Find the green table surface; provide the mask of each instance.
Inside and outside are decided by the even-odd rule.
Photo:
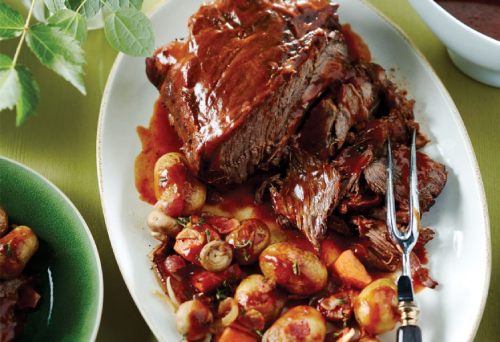
[[[108,237],[101,208],[97,181],[95,147],[99,108],[108,73],[117,54],[107,44],[101,29],[90,33],[85,48],[87,59],[85,82],[88,94],[84,97],[62,79],[38,64],[27,49],[21,52],[20,62],[30,67],[41,87],[41,102],[36,116],[31,118],[20,128],[15,128],[15,116],[13,112],[3,112],[0,116],[0,154],[19,161],[40,172],[62,189],[77,206],[91,229],[100,254],[104,275],[105,290],[103,315],[98,336],[98,341],[124,341],[153,340],[154,338],[130,297],[119,271]],[[500,315],[500,266],[497,262],[500,256],[495,247],[500,247],[500,213],[496,210],[500,204],[500,183],[497,176],[500,165],[500,90],[480,84],[461,73],[451,62],[443,45],[425,25],[405,0],[368,0],[372,3],[403,29],[428,59],[443,82],[457,105],[469,133],[479,163],[488,201],[491,224],[491,233],[493,253],[491,283],[486,309],[476,339],[478,341],[496,341],[500,335],[500,325],[497,320]],[[12,55],[17,41],[9,41],[0,43],[0,52]],[[20,10],[19,0],[6,0]],[[146,4],[150,10],[157,0],[148,0]],[[457,310],[461,309],[460,301],[465,299],[459,298],[457,302]]]

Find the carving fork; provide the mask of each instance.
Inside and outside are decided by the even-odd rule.
[[[419,234],[420,214],[417,171],[416,158],[416,133],[414,129],[413,133],[410,156],[410,163],[409,180],[410,184],[409,199],[410,208],[409,217],[409,224],[405,231],[398,230],[396,219],[395,198],[393,184],[393,163],[390,138],[388,139],[387,185],[386,203],[387,209],[387,225],[391,236],[398,246],[402,254],[402,273],[397,282],[398,298],[399,303],[398,308],[401,315],[401,324],[397,332],[397,342],[422,342],[421,331],[417,324],[419,309],[414,300],[414,296],[410,263],[410,254],[418,239]]]

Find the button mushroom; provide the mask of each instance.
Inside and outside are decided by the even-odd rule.
[[[208,334],[210,326],[213,320],[213,315],[209,308],[202,302],[200,300],[194,299],[183,303],[180,305],[176,314],[176,325],[178,332],[188,340],[199,340],[203,338]]]
[[[219,272],[224,270],[229,267],[232,261],[233,257],[233,251],[230,245],[226,242],[219,240],[208,242],[203,248],[200,253],[200,263],[206,270],[214,272]]]

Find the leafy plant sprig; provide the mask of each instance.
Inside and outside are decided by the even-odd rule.
[[[154,37],[152,25],[148,18],[141,12],[143,0],[32,0],[26,19],[18,12],[0,0],[0,40],[20,38],[13,58],[0,53],[0,111],[16,108],[16,126],[20,125],[36,110],[40,97],[40,89],[30,70],[17,62],[25,42],[31,51],[43,65],[57,73],[70,83],[84,95],[86,91],[83,79],[83,68],[85,61],[83,46],[87,37],[87,20],[101,13],[104,17],[104,28],[106,39],[113,48],[132,56],[146,56],[152,53],[154,46]],[[44,21],[32,23],[35,2],[43,2],[48,18]]]

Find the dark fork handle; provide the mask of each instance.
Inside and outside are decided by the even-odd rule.
[[[420,328],[418,326],[414,325],[407,325],[405,326],[401,326],[398,328],[397,335],[397,342],[420,342],[422,341],[421,332]]]

